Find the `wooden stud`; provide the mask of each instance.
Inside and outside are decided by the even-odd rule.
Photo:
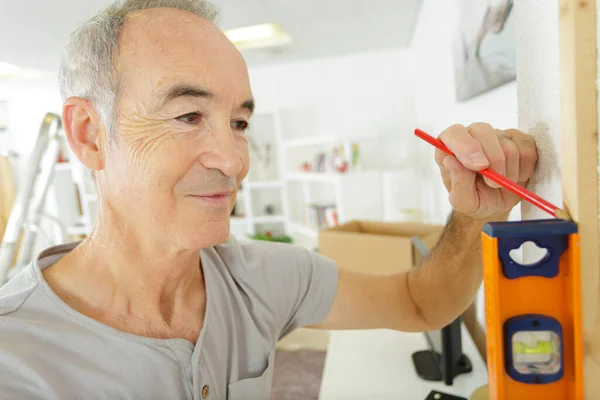
[[[581,241],[582,305],[583,309],[584,373],[585,399],[595,399],[600,397],[600,314],[600,277],[598,183],[598,149],[597,130],[598,122],[597,75],[596,22],[596,0],[559,0],[560,66],[561,72],[562,182],[565,207],[572,219],[578,223]]]

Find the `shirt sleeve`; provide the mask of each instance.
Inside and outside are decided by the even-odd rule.
[[[282,327],[280,339],[299,327],[316,324],[323,321],[331,310],[337,289],[338,279],[338,269],[335,262],[323,256],[305,249],[301,249],[303,254],[300,255],[296,269],[288,278],[292,296],[288,298],[286,309],[282,310]]]
[[[260,265],[262,285],[256,285],[263,287],[271,312],[275,319],[280,339],[300,327],[316,324],[324,320],[328,314],[332,306],[338,286],[338,268],[335,262],[319,254],[291,244],[271,243],[260,244]]]

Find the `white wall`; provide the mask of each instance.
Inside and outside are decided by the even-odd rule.
[[[453,54],[455,34],[457,30],[459,5],[458,0],[424,0],[412,41],[410,50],[415,88],[416,124],[424,130],[436,135],[452,124],[458,123],[466,125],[476,122],[487,122],[501,129],[517,127],[517,106],[516,83],[510,83],[470,100],[458,103],[455,98],[454,56]],[[424,156],[431,160],[429,178],[433,186],[430,197],[432,200],[429,206],[435,211],[433,222],[443,222],[450,210],[445,190],[440,181],[433,160],[433,150],[427,147],[422,149]]]
[[[405,165],[411,154],[410,148],[405,145],[414,126],[413,90],[409,74],[409,62],[406,51],[399,48],[355,54],[250,68],[251,82],[259,110],[284,109],[284,136],[330,135],[344,137],[366,136],[377,140],[364,143],[361,156],[363,162],[367,168],[393,168]]]
[[[48,112],[53,112],[60,115],[62,106],[56,78],[53,76],[44,78],[16,81],[0,81],[0,101],[7,101],[9,110],[9,124],[10,133],[8,145],[11,149],[25,156],[31,151],[44,116]]]
[[[523,1],[515,3],[517,38],[517,68],[518,78],[519,128],[535,136],[538,147],[539,158],[536,173],[529,185],[529,189],[554,204],[562,204],[562,192],[560,166],[561,129],[559,44],[558,19],[558,6],[556,1]],[[522,203],[523,219],[549,218],[546,213],[527,203]]]

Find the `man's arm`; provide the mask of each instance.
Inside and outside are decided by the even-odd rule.
[[[533,137],[514,130],[499,131],[486,124],[476,124],[467,128],[457,125],[445,130],[439,137],[457,156],[448,156],[438,151],[436,157],[444,183],[449,193],[450,202],[454,210],[439,241],[422,265],[407,272],[390,276],[377,276],[347,271],[340,265],[337,291],[329,314],[323,321],[312,327],[324,329],[371,329],[384,328],[406,331],[422,331],[445,326],[463,312],[471,302],[482,281],[480,235],[485,221],[504,220],[510,211],[520,200],[513,194],[482,178],[476,171],[489,167],[523,186],[532,175],[538,157]]]
[[[421,265],[406,272],[388,276],[366,274],[345,270],[340,265],[338,289],[331,311],[326,319],[312,328],[320,329],[377,329],[381,328],[405,331],[421,331],[440,328],[451,322],[469,306],[481,283],[482,277],[480,245],[480,235],[483,223],[455,212],[450,218],[437,244]]]
[[[446,226],[441,238],[430,254],[419,267],[408,272],[408,288],[421,316],[429,327],[438,328],[446,325],[454,320],[460,314],[465,311],[472,301],[482,282],[481,233],[484,223],[466,216],[458,212],[453,212]],[[507,219],[503,216],[496,219]]]

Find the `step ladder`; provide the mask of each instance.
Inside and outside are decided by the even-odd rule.
[[[8,280],[9,271],[17,271],[30,263],[33,257],[34,244],[38,233],[46,196],[51,182],[60,151],[62,123],[59,115],[52,113],[47,113],[44,117],[33,149],[26,166],[26,170],[19,187],[0,247],[0,287]]]

